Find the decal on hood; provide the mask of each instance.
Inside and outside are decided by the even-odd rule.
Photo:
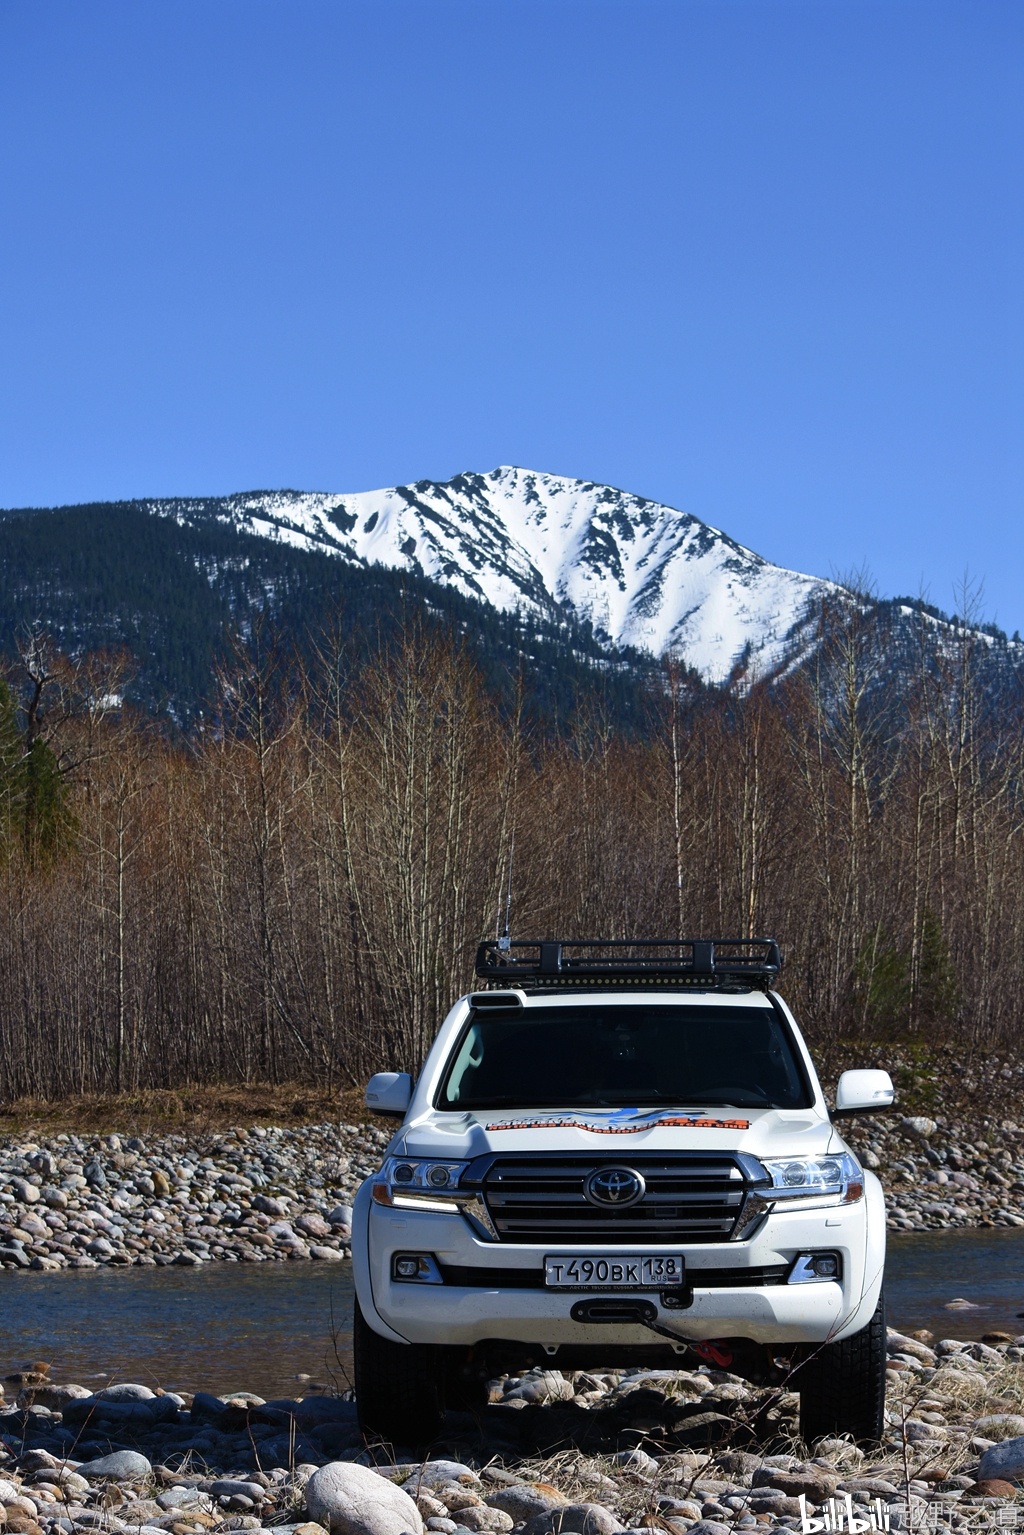
[[[604,1135],[622,1135],[639,1133],[653,1128],[674,1127],[701,1129],[749,1129],[751,1123],[747,1119],[710,1117],[697,1113],[663,1113],[659,1111],[644,1113],[637,1109],[622,1109],[601,1117],[575,1114],[542,1113],[526,1118],[492,1122],[485,1125],[486,1131],[502,1131],[573,1128]]]

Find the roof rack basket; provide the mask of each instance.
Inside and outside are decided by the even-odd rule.
[[[502,938],[481,943],[476,956],[476,976],[493,984],[530,990],[613,988],[703,989],[739,985],[767,990],[782,967],[778,943],[771,939],[622,940],[510,940]]]

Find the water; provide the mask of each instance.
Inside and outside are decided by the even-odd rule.
[[[350,1263],[293,1263],[271,1264],[211,1264],[201,1269],[169,1268],[30,1273],[0,1272],[0,1370],[14,1370],[34,1360],[47,1360],[57,1381],[73,1380],[96,1389],[113,1380],[129,1380],[187,1390],[206,1389],[221,1394],[244,1388],[269,1397],[302,1395],[314,1383],[345,1388],[351,1378],[351,1322],[353,1298]],[[890,1239],[887,1277],[890,1323],[905,1331],[927,1326],[939,1337],[975,1338],[987,1330],[1024,1331],[1024,1228],[901,1234]],[[945,1304],[958,1296],[975,1302],[979,1310],[945,1310]]]
[[[1024,1228],[997,1228],[890,1235],[886,1271],[886,1286],[890,1324],[904,1331],[927,1326],[939,1337],[976,1338],[986,1331],[1001,1330],[1016,1336],[1024,1333]],[[979,1308],[970,1310],[946,1309],[948,1301],[964,1297]]]
[[[54,1379],[97,1389],[118,1379],[185,1390],[250,1390],[268,1398],[302,1396],[312,1382],[344,1389],[351,1383],[352,1268],[350,1262],[267,1264],[212,1263],[198,1270],[172,1267],[42,1273],[5,1271],[0,1276],[0,1374],[34,1361],[49,1361]]]

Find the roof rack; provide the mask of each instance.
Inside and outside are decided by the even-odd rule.
[[[612,988],[616,987],[682,989],[691,987],[703,989],[740,984],[767,990],[782,966],[778,943],[772,939],[621,940],[510,940],[503,938],[480,943],[476,959],[476,976],[495,984],[528,990]]]

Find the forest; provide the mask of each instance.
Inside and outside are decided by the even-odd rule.
[[[416,1069],[453,998],[471,986],[474,948],[503,922],[508,897],[513,937],[775,936],[783,948],[782,990],[813,1042],[950,1042],[967,1054],[1017,1048],[1024,964],[1024,712],[1007,686],[994,702],[984,685],[985,634],[966,625],[942,627],[896,665],[876,614],[852,604],[821,616],[819,643],[802,668],[733,692],[702,688],[671,658],[652,671],[642,729],[623,731],[592,689],[561,723],[537,722],[523,677],[496,691],[445,626],[412,621],[371,651],[321,637],[296,650],[259,622],[217,674],[218,709],[182,733],[124,706],[126,658],[113,652],[65,656],[39,631],[26,636],[0,690],[0,1100],[215,1083],[308,1082],[342,1090],[380,1069]]]

